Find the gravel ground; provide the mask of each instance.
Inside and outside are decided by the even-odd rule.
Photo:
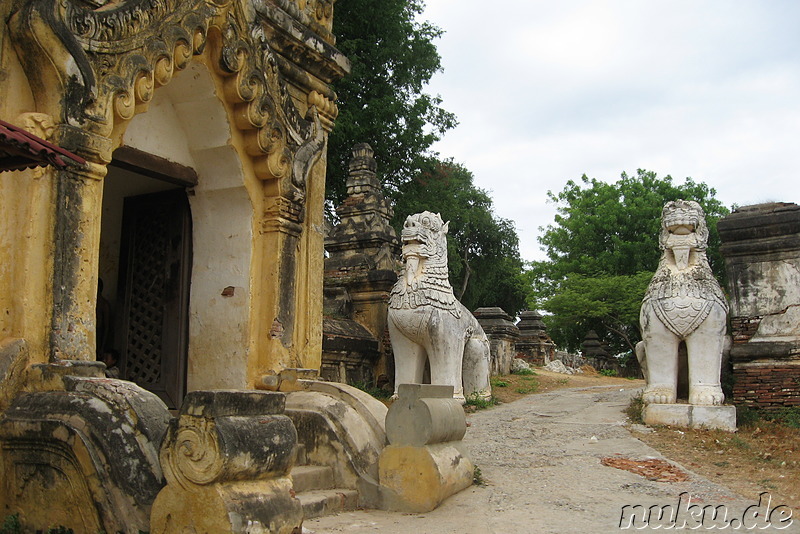
[[[711,521],[710,516],[702,526],[692,520],[691,510],[699,516],[701,507],[725,505],[728,521],[741,518],[748,508],[751,514],[756,511],[755,503],[680,466],[689,478],[683,482],[660,482],[623,470],[601,465],[602,458],[664,459],[659,453],[636,438],[636,431],[647,431],[641,427],[626,428],[624,410],[636,388],[615,386],[567,389],[531,396],[467,416],[469,427],[464,441],[475,464],[480,468],[485,485],[472,487],[450,498],[434,511],[423,514],[406,514],[369,510],[353,512],[305,521],[304,532],[319,534],[338,532],[357,533],[369,532],[426,534],[511,533],[591,533],[619,532],[623,506],[677,505],[681,494],[686,493],[676,523],[703,530],[710,526],[722,527],[723,523]],[[800,532],[800,518],[779,531],[774,522],[761,532]],[[749,514],[746,519],[751,526],[768,526]],[[749,531],[746,524],[723,531]],[[653,518],[650,528],[659,524]],[[687,504],[700,506],[686,509]],[[780,518],[776,511],[773,522]]]

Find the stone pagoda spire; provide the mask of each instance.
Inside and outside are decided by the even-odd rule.
[[[346,185],[348,196],[335,210],[341,221],[330,231],[324,245],[329,257],[325,261],[322,376],[329,380],[345,382],[372,382],[374,378],[389,382],[392,372],[386,331],[389,293],[396,280],[399,267],[400,241],[390,222],[394,210],[383,194],[372,149],[366,142],[353,146]]]
[[[389,222],[394,212],[389,202],[383,195],[381,186],[376,173],[377,167],[371,147],[364,142],[353,146],[346,185],[348,196],[335,210],[341,221],[332,230],[325,243],[325,248],[329,254],[325,269],[329,273],[333,270],[397,270],[400,244],[395,231]]]

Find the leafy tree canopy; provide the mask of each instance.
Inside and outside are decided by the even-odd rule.
[[[640,336],[637,326],[642,297],[654,273],[645,271],[634,275],[602,275],[590,277],[572,273],[563,280],[559,287],[559,291],[546,301],[546,309],[553,315],[547,316],[548,332],[554,339],[560,340],[559,346],[573,352],[578,351],[588,331],[595,330],[609,345],[614,353],[620,353],[633,349]]]
[[[424,0],[348,0],[337,3],[334,21],[334,33],[337,37],[337,47],[351,60],[352,72],[333,86],[338,96],[339,115],[336,126],[329,138],[328,161],[327,198],[337,204],[344,198],[347,163],[352,145],[365,141],[372,146],[384,186],[391,191],[417,174],[431,146],[444,132],[457,124],[455,116],[440,107],[441,99],[421,92],[432,76],[441,69],[440,57],[432,41],[443,31],[427,22],[419,22],[416,18],[424,9]]]
[[[638,308],[650,278],[656,269],[661,253],[658,243],[661,211],[666,202],[681,199],[697,201],[704,209],[710,233],[708,255],[712,268],[719,279],[723,279],[724,267],[719,250],[718,220],[730,212],[716,197],[714,189],[688,178],[681,184],[676,184],[670,176],[659,178],[655,172],[640,169],[634,177],[622,172],[620,180],[612,184],[583,176],[580,183],[570,180],[559,194],[548,192],[549,200],[557,204],[555,224],[547,226],[540,240],[548,256],[548,261],[534,262],[526,275],[534,290],[530,304],[532,308],[541,308],[553,314],[545,319],[551,329],[550,334],[559,345],[573,350],[579,346],[588,330],[593,329],[616,350],[623,351],[631,348],[640,338],[638,327]]]
[[[492,201],[487,192],[474,185],[472,173],[460,164],[428,158],[423,165],[423,169],[413,180],[401,185],[395,195],[395,214],[393,223],[399,234],[406,216],[428,210],[441,215],[444,221],[449,221],[448,244],[448,258],[451,283],[457,296],[470,311],[482,306],[498,306],[513,315],[525,306],[526,298],[526,285],[522,277],[523,263],[519,256],[518,237],[512,221],[494,215]]]

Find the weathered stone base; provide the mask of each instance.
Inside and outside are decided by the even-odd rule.
[[[289,534],[300,531],[302,527],[303,513],[300,502],[292,496],[292,482],[289,477],[279,477],[274,479],[227,483],[219,483],[208,486],[195,486],[184,489],[177,485],[168,485],[158,496],[154,502],[150,528],[153,533],[191,532],[226,533],[266,532],[280,534]]]
[[[174,532],[240,533],[271,533],[290,534],[301,530],[303,516],[301,503],[295,498],[289,473],[294,461],[297,433],[290,419],[284,415],[285,397],[282,393],[258,391],[215,390],[190,392],[185,398],[178,417],[171,421],[161,446],[160,459],[167,485],[157,496],[152,508],[150,531],[154,534],[166,534]]]
[[[386,406],[366,393],[346,384],[320,382],[311,380],[297,380],[297,386],[305,389],[288,393],[286,403],[286,414],[292,419],[298,434],[298,442],[303,445],[307,459],[311,465],[327,465],[333,469],[333,481],[336,488],[357,489],[359,506],[370,508],[380,508],[380,498],[378,484],[378,459],[386,441],[384,426],[387,410]]]
[[[736,432],[736,408],[730,405],[716,406],[708,406],[684,404],[648,404],[643,411],[643,420],[646,425],[667,425],[688,428],[721,430],[731,432]]]
[[[78,532],[127,532],[148,531],[151,505],[164,482],[157,452],[169,420],[169,413],[163,402],[154,395],[129,382],[90,376],[102,373],[103,363],[62,361],[56,364],[38,365],[30,369],[31,388],[50,388],[50,391],[34,391],[18,395],[0,420],[0,517],[18,513],[24,532],[45,531],[53,525],[60,525]]]
[[[474,465],[460,449],[462,439],[466,431],[466,422],[463,409],[453,397],[453,387],[444,385],[400,384],[398,388],[398,398],[389,409],[386,419],[386,433],[390,445],[383,449],[379,461],[379,474],[383,509],[410,512],[427,512],[433,510],[446,498],[473,484]]]
[[[382,452],[379,463],[380,478],[384,509],[397,511],[421,513],[433,510],[448,497],[472,485],[475,465],[459,450],[458,442],[447,442],[420,447],[388,445]]]

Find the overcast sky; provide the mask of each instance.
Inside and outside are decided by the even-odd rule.
[[[537,240],[540,227],[553,223],[554,205],[546,203],[546,191],[561,191],[568,179],[578,180],[583,175],[613,183],[623,170],[634,175],[638,167],[673,177],[678,183],[688,176],[714,187],[722,203],[744,205],[770,201],[800,202],[800,1],[788,0],[503,0],[428,0],[423,18],[441,27],[446,34],[436,42],[445,71],[435,75],[425,92],[442,96],[444,108],[455,113],[461,123],[433,147],[444,157],[452,157],[473,172],[478,186],[491,191],[498,216],[514,220],[520,235],[520,248],[523,259],[544,259]]]

